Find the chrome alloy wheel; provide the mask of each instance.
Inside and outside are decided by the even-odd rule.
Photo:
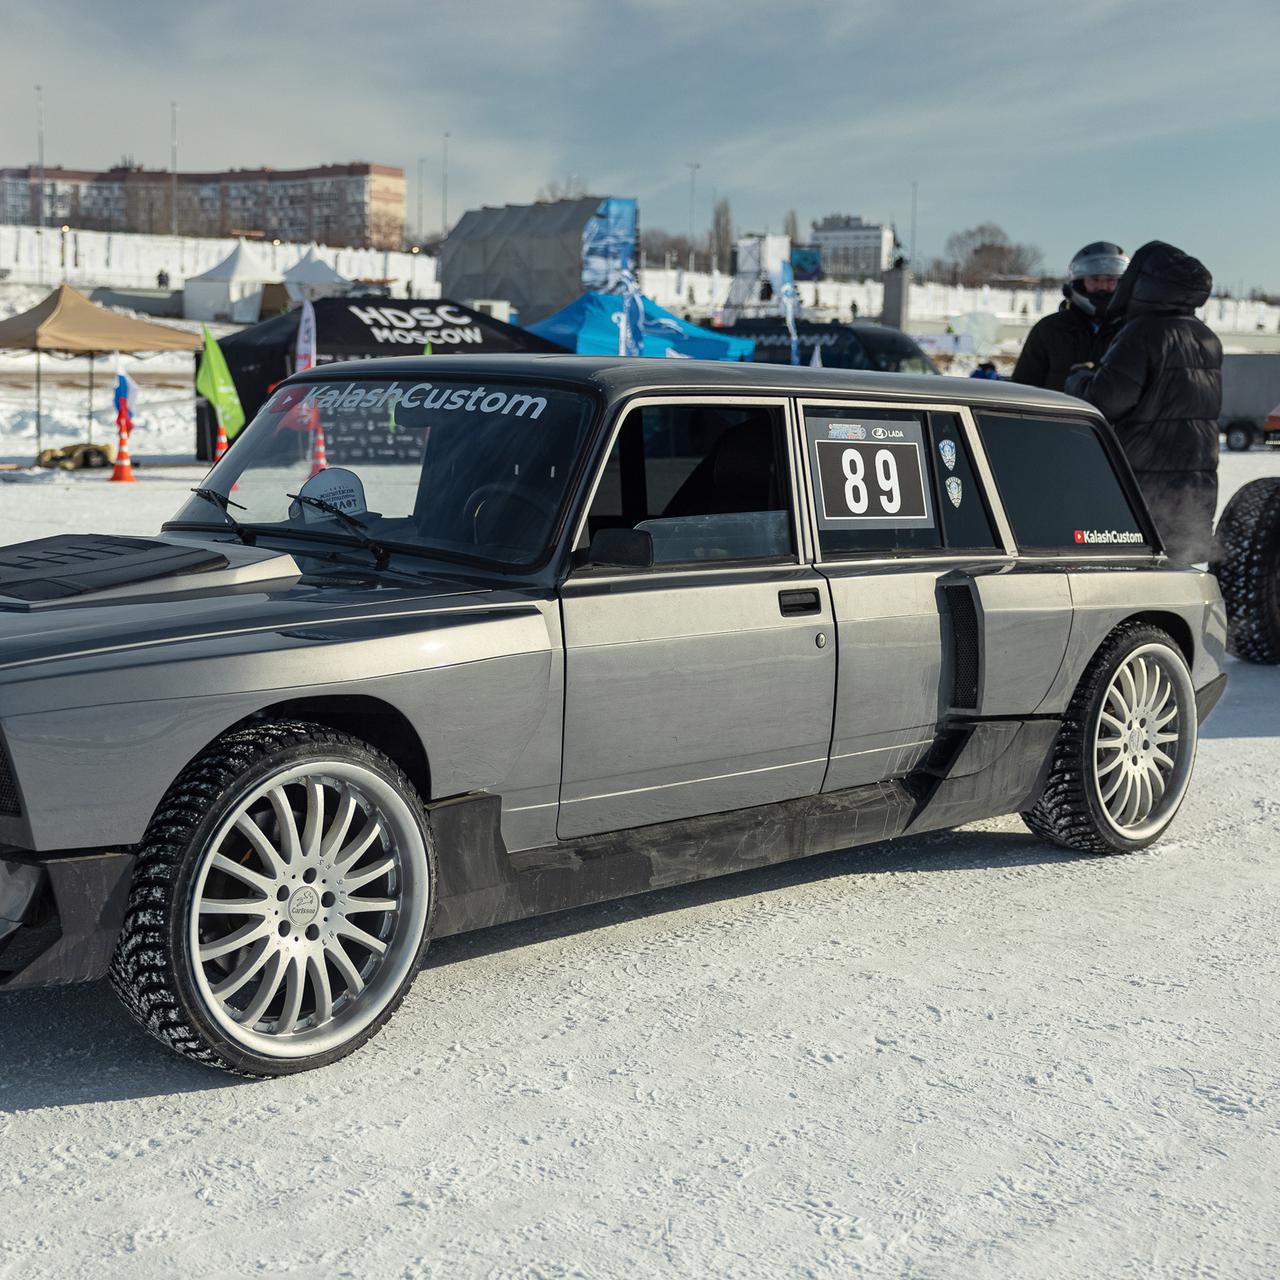
[[[230,1039],[256,1054],[285,1058],[303,1057],[331,1050],[360,1033],[392,999],[414,963],[425,926],[430,888],[425,843],[413,810],[388,779],[352,761],[322,760],[282,768],[237,800],[210,840],[193,884],[189,930],[190,957],[197,992],[209,1015]]]
[[[1178,655],[1163,644],[1144,644],[1127,655],[1111,679],[1100,706],[1094,733],[1094,786],[1102,810],[1112,827],[1125,838],[1139,841],[1161,831],[1178,807],[1189,784],[1197,744],[1198,726],[1194,694],[1187,668]]]

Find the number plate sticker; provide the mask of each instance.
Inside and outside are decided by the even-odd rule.
[[[819,528],[899,527],[933,528],[934,518],[924,471],[925,445],[921,423],[911,420],[826,421],[806,420],[816,491]]]

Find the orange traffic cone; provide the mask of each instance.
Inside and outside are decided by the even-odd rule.
[[[225,454],[229,446],[229,442],[223,425],[219,416],[217,420],[217,430],[214,449],[214,462],[219,461]]]
[[[127,416],[122,411],[118,417],[119,432],[116,456],[113,471],[110,480],[114,482],[135,482],[135,477],[132,468],[128,447],[128,441],[130,428]]]
[[[327,468],[327,457],[324,430],[321,424],[317,420],[313,426],[313,451],[312,466],[309,478],[318,475]]]

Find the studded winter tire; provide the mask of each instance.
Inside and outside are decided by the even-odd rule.
[[[1175,817],[1189,785],[1198,739],[1198,723],[1194,690],[1184,655],[1169,635],[1158,628],[1138,622],[1119,627],[1104,643],[1085,672],[1067,710],[1054,749],[1048,780],[1038,804],[1021,816],[1033,833],[1064,847],[1081,852],[1108,854],[1137,851],[1158,839]]]
[[[434,912],[435,859],[420,800],[408,779],[389,758],[354,737],[311,723],[279,720],[228,733],[183,771],[160,805],[144,838],[110,978],[130,1012],[163,1044],[197,1061],[249,1076],[277,1076],[328,1064],[353,1051],[380,1030],[401,1002],[422,962]]]
[[[1280,478],[1270,477],[1249,482],[1236,492],[1224,510],[1217,527],[1216,538],[1219,559],[1210,566],[1222,592],[1228,620],[1228,651],[1240,660],[1262,664],[1280,664]]]

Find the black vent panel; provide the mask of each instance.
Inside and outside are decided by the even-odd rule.
[[[944,590],[953,632],[953,673],[951,703],[952,707],[976,710],[978,705],[980,670],[980,648],[978,620],[971,590],[968,586],[946,586]]]
[[[0,599],[0,603],[11,609],[64,600],[91,593],[180,574],[225,569],[228,563],[222,554],[202,547],[189,547],[157,539],[99,535],[59,535],[0,548]]]
[[[21,811],[16,783],[3,742],[0,740],[0,815],[17,816]]]

